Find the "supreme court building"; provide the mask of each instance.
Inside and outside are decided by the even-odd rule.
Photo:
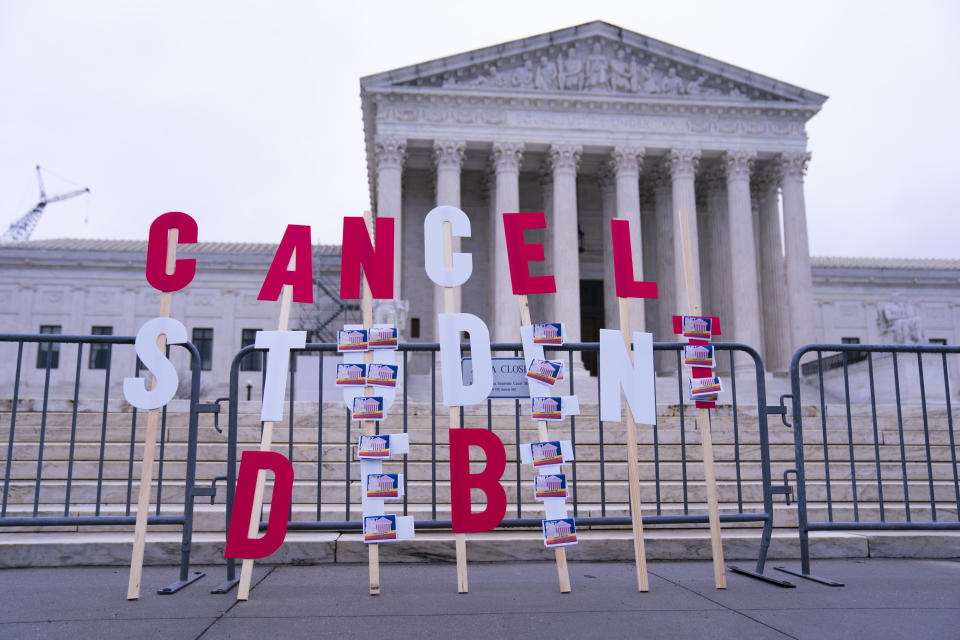
[[[494,341],[519,341],[519,311],[511,291],[501,212],[545,211],[547,231],[528,233],[528,239],[544,242],[547,270],[556,277],[557,294],[530,297],[534,321],[565,321],[570,341],[595,341],[600,327],[619,327],[608,220],[615,217],[630,220],[636,278],[658,282],[660,299],[653,303],[635,302],[631,314],[632,329],[652,331],[658,341],[674,340],[670,315],[689,312],[681,259],[679,213],[687,215],[704,314],[720,316],[724,339],[756,346],[771,369],[784,370],[795,347],[815,341],[815,317],[803,187],[804,173],[809,157],[804,123],[819,111],[827,97],[599,21],[365,77],[360,82],[371,194],[376,215],[396,217],[396,297],[409,302],[408,337],[434,339],[434,319],[443,309],[442,295],[423,270],[423,218],[435,204],[463,208],[471,220],[472,236],[462,241],[462,250],[473,253],[474,274],[461,290],[460,309],[486,319]]]

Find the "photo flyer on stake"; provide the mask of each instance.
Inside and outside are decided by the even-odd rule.
[[[399,497],[399,474],[392,474],[374,473],[367,476],[365,492],[365,497],[375,499],[394,498]]]
[[[564,341],[564,329],[562,323],[541,323],[534,324],[533,333],[533,340],[535,344],[562,345]]]
[[[563,417],[562,406],[563,399],[560,397],[533,397],[531,400],[531,418],[535,420],[550,421],[562,421]]]
[[[339,330],[337,333],[337,348],[338,352],[364,351],[368,349],[368,333],[366,329],[352,329],[350,330]]]
[[[535,442],[531,446],[532,458],[534,467],[556,465],[563,464],[563,455],[560,441]]]
[[[573,518],[562,518],[558,519],[550,519],[542,521],[543,537],[545,547],[552,547],[565,546],[577,544],[576,527]]]
[[[364,542],[380,542],[397,540],[397,528],[396,515],[392,514],[366,516],[363,520]]]
[[[712,368],[715,366],[714,361],[714,348],[712,345],[692,344],[684,345],[684,365],[694,367],[703,367]]]
[[[336,377],[336,385],[341,386],[364,386],[366,383],[366,365],[362,363],[355,364],[351,363],[343,364],[337,364]]]
[[[353,420],[382,420],[384,416],[383,407],[384,406],[383,397],[379,396],[357,396],[353,402]]]
[[[368,331],[369,337],[369,349],[374,350],[398,350],[398,331],[396,327],[373,327]]]
[[[693,316],[682,316],[682,333],[683,337],[710,340],[712,333],[712,323],[713,321],[711,317]]]
[[[390,435],[361,435],[358,447],[358,457],[362,459],[378,459],[387,458],[391,456],[390,445]]]
[[[567,492],[566,474],[559,473],[544,475],[537,475],[535,478],[535,499],[556,498],[567,498]]]
[[[562,361],[556,361],[542,360],[534,358],[525,376],[529,378],[553,386],[560,379],[563,366]]]
[[[373,363],[369,365],[366,379],[366,383],[369,385],[396,388],[397,384],[399,366],[385,364]]]
[[[719,377],[710,377],[706,378],[689,378],[689,394],[691,399],[702,401],[711,401],[709,397],[715,398],[722,390],[722,383]]]

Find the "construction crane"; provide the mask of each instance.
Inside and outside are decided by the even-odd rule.
[[[46,193],[40,167],[38,164],[36,167],[40,198],[36,205],[28,212],[13,222],[0,238],[0,243],[8,243],[23,242],[29,240],[45,208],[49,204],[69,199],[90,192],[89,188],[80,189],[54,196],[48,197]]]

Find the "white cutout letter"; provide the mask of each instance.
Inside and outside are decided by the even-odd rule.
[[[652,425],[656,424],[655,380],[654,375],[652,333],[633,332],[634,363],[631,367],[630,356],[625,346],[621,331],[600,329],[600,377],[602,381],[600,392],[601,422],[621,422],[621,387],[626,397],[635,421],[639,424]]]
[[[448,287],[460,286],[468,280],[472,272],[472,254],[454,253],[452,257],[452,268],[448,269],[444,267],[443,244],[443,222],[451,223],[451,237],[471,237],[470,220],[462,210],[454,206],[443,205],[432,209],[424,219],[424,264],[427,275],[437,285]]]
[[[261,421],[282,421],[283,413],[283,403],[290,353],[291,349],[297,349],[305,347],[306,331],[258,331],[255,340],[255,347],[259,349],[268,349],[261,412]]]
[[[130,404],[141,410],[159,409],[171,400],[176,392],[179,380],[177,371],[157,345],[158,336],[165,333],[167,344],[179,344],[187,342],[187,331],[183,324],[176,319],[159,317],[148,321],[138,331],[135,341],[136,353],[148,370],[156,377],[156,387],[148,391],[144,378],[125,378],[123,384],[124,396]]]
[[[467,313],[447,314],[438,314],[439,339],[441,356],[443,401],[445,406],[464,406],[477,404],[485,401],[492,389],[493,383],[489,333],[487,326],[479,317]],[[461,365],[460,332],[465,332],[469,335],[470,350],[472,361],[473,383],[469,386],[464,386]]]

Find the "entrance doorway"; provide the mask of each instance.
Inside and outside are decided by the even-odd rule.
[[[602,280],[580,280],[580,298],[581,342],[599,342],[599,331],[604,325],[604,293]],[[581,354],[584,366],[592,376],[597,376],[598,370],[597,351],[585,352]]]

